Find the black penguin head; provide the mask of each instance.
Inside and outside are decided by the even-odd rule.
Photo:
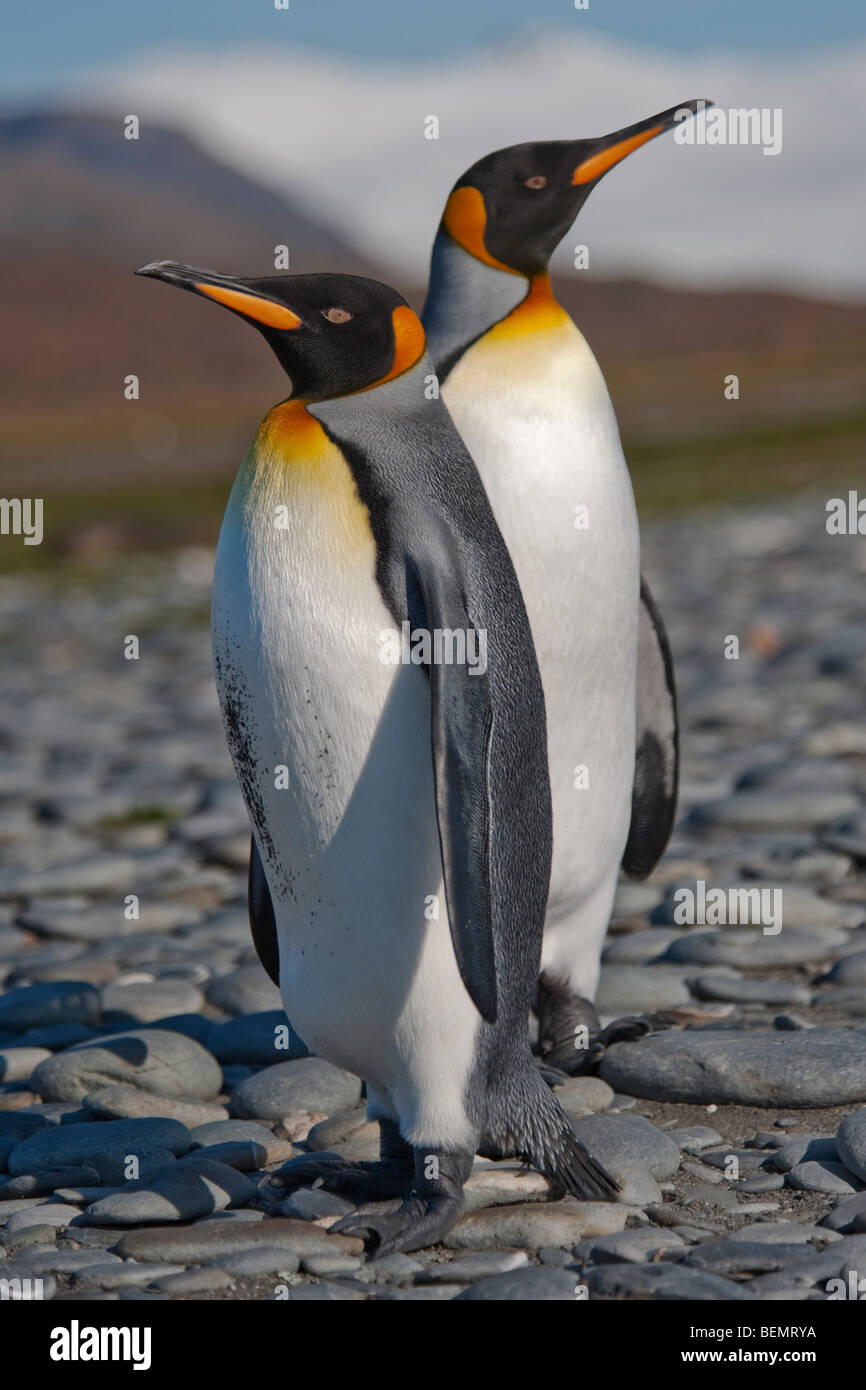
[[[421,357],[426,345],[420,321],[399,294],[387,285],[366,278],[339,274],[286,275],[256,278],[234,278],[164,260],[144,265],[134,273],[158,279],[218,302],[258,328],[269,344],[292,381],[292,397],[313,402],[367,389],[403,373]]]
[[[606,172],[633,151],[686,118],[711,103],[690,100],[638,123],[597,139],[527,143],[498,150],[475,163],[454,186],[443,215],[442,228],[455,241],[484,263],[531,277],[546,269],[550,256],[568,230],[593,187]]]

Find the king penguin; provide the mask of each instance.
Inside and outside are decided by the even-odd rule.
[[[661,617],[640,571],[640,541],[633,492],[608,391],[592,351],[552,292],[547,263],[597,181],[623,158],[694,112],[700,104],[692,100],[599,139],[521,144],[479,159],[457,182],[449,196],[434,244],[428,295],[422,317],[445,403],[482,477],[517,572],[533,632],[546,697],[554,831],[552,873],[536,1002],[541,1053],[552,1072],[590,1070],[610,1041],[641,1035],[662,1018],[622,1020],[603,1030],[593,1003],[600,973],[600,956],[621,864],[630,877],[646,877],[661,856],[673,826],[678,780],[678,725],[671,653]]]
[[[420,321],[395,290],[348,274],[237,279],[163,260],[137,271],[221,304],[260,330],[290,378],[290,395],[268,413],[233,486],[218,543],[212,603],[213,661],[228,744],[252,823],[262,910],[257,940],[267,942],[286,1011],[311,1052],[365,1079],[370,1118],[380,1122],[380,1160],[355,1164],[330,1154],[294,1158],[271,1182],[279,1194],[315,1182],[361,1205],[333,1229],[364,1236],[375,1255],[432,1244],[446,1233],[463,1211],[462,1189],[477,1151],[517,1152],[548,1176],[553,1193],[609,1199],[617,1186],[580,1144],[532,1058],[525,1026],[538,971],[552,838],[543,695],[531,633],[514,571],[476,469],[431,382],[436,381]],[[482,660],[461,659],[460,633]],[[410,631],[411,651],[392,639]]]

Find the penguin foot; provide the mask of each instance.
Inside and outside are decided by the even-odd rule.
[[[672,1026],[675,1020],[663,1012],[616,1019],[604,1029],[594,1004],[543,972],[539,979],[535,1007],[539,1025],[540,1058],[539,1069],[546,1082],[554,1087],[562,1083],[564,1077],[590,1074],[596,1071],[606,1049],[617,1042],[638,1040],[649,1033],[663,1030]]]
[[[391,1198],[402,1199],[412,1181],[414,1170],[414,1153],[412,1147],[403,1140],[396,1124],[388,1120],[380,1120],[380,1159],[376,1161],[348,1160],[336,1154],[326,1152],[301,1155],[290,1160],[260,1185],[256,1197],[255,1205],[269,1213],[276,1212],[288,1195],[302,1187],[319,1187],[360,1204]]]
[[[330,1227],[331,1232],[360,1236],[366,1242],[370,1258],[374,1260],[391,1253],[409,1251],[436,1244],[451,1230],[464,1211],[463,1186],[472,1168],[474,1155],[470,1153],[450,1154],[418,1148],[415,1152],[415,1177],[402,1199],[367,1203]]]

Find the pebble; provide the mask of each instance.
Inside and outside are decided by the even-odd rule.
[[[56,1228],[64,1228],[76,1217],[80,1214],[80,1209],[70,1204],[42,1203],[34,1207],[19,1211],[9,1216],[6,1225],[6,1231],[12,1235],[29,1227],[44,1225],[50,1225]]]
[[[706,803],[695,809],[694,816],[696,823],[705,828],[720,828],[761,831],[767,829],[813,830],[852,814],[860,808],[857,798],[849,793],[809,791],[805,793],[789,792],[783,795],[759,792],[742,792],[730,798]]]
[[[234,1254],[247,1249],[276,1246],[298,1256],[335,1253],[363,1254],[363,1242],[360,1238],[328,1234],[314,1224],[274,1217],[254,1224],[212,1221],[189,1227],[161,1227],[137,1230],[124,1235],[117,1244],[116,1251],[121,1257],[142,1260],[166,1260],[179,1263],[203,1262]]]
[[[272,1143],[274,1138],[272,1131],[264,1125],[255,1121],[231,1119],[223,1119],[200,1124],[190,1128],[189,1138],[193,1148],[204,1147],[233,1142],[253,1142],[266,1146]]]
[[[361,1092],[361,1082],[357,1077],[319,1058],[309,1057],[268,1067],[243,1081],[231,1095],[231,1112],[239,1118],[266,1119],[276,1120],[293,1111],[301,1109],[321,1110],[333,1117],[357,1105]]]
[[[90,984],[83,982],[60,981],[12,988],[0,996],[0,1028],[22,1032],[28,1029],[55,1025],[59,1023],[91,1025],[99,1021],[101,1010],[99,991]]]
[[[204,1005],[204,996],[196,986],[184,980],[163,978],[158,981],[126,983],[116,980],[101,990],[102,1009],[108,1021],[119,1027],[137,1023],[150,1024],[170,1014],[197,1013]]]
[[[744,1240],[753,1242],[806,1244],[814,1240],[826,1241],[831,1238],[826,1230],[814,1225],[788,1221],[749,1224],[730,1234],[728,1239],[734,1241]]]
[[[28,1080],[37,1066],[52,1055],[49,1050],[41,1048],[23,1046],[0,1049],[0,1082],[6,1083]]]
[[[352,1275],[365,1268],[363,1261],[356,1256],[338,1255],[314,1256],[306,1257],[300,1262],[304,1271],[316,1277],[325,1278],[338,1277],[342,1275]]]
[[[582,1260],[597,1264],[621,1262],[642,1263],[658,1256],[661,1252],[683,1247],[684,1241],[671,1229],[663,1232],[656,1228],[648,1227],[621,1231],[604,1237],[586,1239],[575,1248],[575,1256]]]
[[[415,1275],[415,1284],[472,1283],[527,1267],[529,1262],[527,1253],[523,1249],[503,1252],[487,1251],[468,1252],[451,1261],[428,1265]]]
[[[184,1035],[157,1029],[138,1029],[116,1033],[69,1049],[40,1064],[33,1075],[33,1083],[45,1100],[80,1100],[111,1082],[128,1083],[160,1096],[209,1100],[220,1092],[222,1084],[222,1072],[216,1060],[199,1044]]]
[[[457,1296],[457,1301],[574,1301],[579,1280],[573,1272],[550,1268],[527,1268],[494,1275],[472,1284]]]
[[[853,1195],[863,1186],[844,1164],[830,1160],[801,1162],[789,1170],[786,1176],[787,1185],[798,1190],[836,1195]]]
[[[807,1161],[836,1161],[839,1157],[836,1140],[832,1135],[819,1135],[803,1133],[791,1135],[770,1154],[770,1160],[775,1168],[781,1173],[786,1173],[797,1165]]]
[[[676,1173],[680,1163],[680,1148],[663,1132],[642,1116],[605,1114],[587,1116],[574,1122],[573,1127],[575,1133],[593,1156],[618,1180],[621,1172],[625,1178],[636,1169],[646,1170],[657,1179],[670,1178]]]
[[[682,1150],[692,1151],[709,1148],[716,1144],[722,1143],[722,1136],[715,1130],[709,1127],[695,1124],[671,1129],[664,1131],[668,1139]]]
[[[617,1043],[608,1049],[601,1061],[601,1075],[610,1085],[638,1096],[697,1104],[716,1103],[786,1106],[833,1106],[866,1099],[866,1035],[830,1028],[816,1028],[804,1033],[741,1033],[708,1029],[651,1035],[635,1043]]]
[[[82,1217],[83,1223],[107,1226],[121,1226],[191,1220],[234,1205],[246,1205],[256,1192],[253,1184],[242,1174],[228,1165],[204,1158],[198,1152],[146,1182],[146,1186],[135,1185],[133,1189],[111,1194],[91,1204]]]
[[[105,1087],[84,1096],[84,1106],[96,1116],[109,1119],[138,1118],[153,1116],[175,1119],[191,1130],[199,1126],[228,1119],[228,1110],[223,1106],[202,1101],[187,1101],[161,1095],[155,1095],[136,1086],[123,1083]]]
[[[830,1230],[837,1232],[866,1231],[866,1190],[852,1197],[838,1201],[830,1212],[823,1219],[823,1226]]]
[[[195,1294],[216,1291],[233,1287],[234,1281],[230,1274],[218,1268],[193,1267],[178,1273],[160,1276],[151,1281],[150,1287],[164,1293],[179,1295]]]
[[[149,1118],[84,1124],[62,1125],[39,1131],[19,1143],[9,1156],[9,1170],[12,1174],[38,1172],[42,1169],[80,1165],[110,1150],[124,1154],[136,1154],[141,1158],[155,1149],[166,1149],[176,1154],[185,1153],[189,1147],[189,1135],[185,1127],[172,1119]]]
[[[286,1249],[282,1249],[276,1246],[262,1246],[225,1255],[218,1257],[219,1268],[232,1276],[252,1277],[269,1274],[277,1274],[287,1277],[298,1271],[300,1262],[298,1256]],[[355,1256],[329,1255],[309,1256],[310,1259],[318,1258],[322,1260],[352,1260],[358,1267],[360,1263]]]
[[[132,1285],[147,1285],[157,1279],[183,1272],[182,1266],[168,1264],[122,1263],[94,1264],[82,1269],[74,1275],[73,1283],[76,1288],[96,1288],[109,1290]]]
[[[834,948],[845,944],[848,935],[833,928],[825,928],[819,932],[787,927],[777,935],[764,934],[762,929],[751,927],[717,930],[695,930],[669,946],[663,957],[664,961],[688,964],[726,965],[742,968],[760,968],[806,964],[823,960]]]
[[[866,985],[866,951],[862,950],[845,956],[833,965],[826,978],[835,985],[849,987],[861,987]]]
[[[465,1214],[444,1240],[444,1245],[457,1250],[485,1251],[504,1246],[514,1246],[525,1249],[546,1246],[572,1247],[587,1236],[608,1234],[624,1229],[627,1213],[624,1207],[613,1203],[581,1202],[567,1200],[554,1204],[531,1203],[495,1207]]]
[[[620,1263],[598,1267],[589,1271],[584,1280],[589,1290],[590,1298],[605,1298],[614,1299],[643,1298],[666,1301],[670,1300],[697,1301],[713,1300],[736,1301],[750,1300],[752,1296],[747,1289],[729,1280],[683,1266],[656,1264],[641,1265]]]
[[[222,1063],[264,1066],[309,1056],[307,1047],[287,1022],[285,1012],[281,1009],[247,1014],[209,1026],[204,1041],[209,1051]]]
[[[245,966],[217,978],[207,986],[206,997],[211,1004],[227,1013],[236,1014],[252,1014],[274,1011],[282,1011],[279,991],[259,964],[252,966]],[[283,1022],[287,1021],[283,1012]]]
[[[689,982],[692,990],[699,999],[738,1003],[758,1002],[773,1005],[810,1005],[812,990],[793,982],[756,979],[740,979],[714,974],[694,976]]]
[[[619,1017],[672,1007],[690,1002],[690,991],[678,972],[667,970],[662,966],[614,965],[603,966],[595,1004],[601,1015]]]
[[[836,1137],[836,1145],[839,1157],[848,1169],[859,1179],[866,1182],[866,1107],[846,1117],[839,1126]]]

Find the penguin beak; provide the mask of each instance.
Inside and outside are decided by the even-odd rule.
[[[636,149],[704,109],[712,105],[711,101],[693,98],[645,120],[589,143],[592,147],[591,152],[583,157],[574,170],[572,182],[575,186],[592,183]]]
[[[260,294],[243,281],[205,270],[169,261],[153,261],[135,270],[136,275],[157,279],[213,300],[260,327],[292,331],[302,326],[302,319],[279,300]]]

